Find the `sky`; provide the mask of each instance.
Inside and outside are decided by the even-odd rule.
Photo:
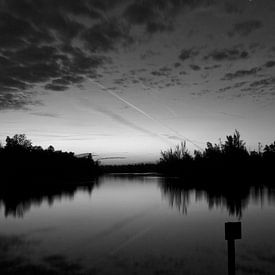
[[[23,133],[35,144],[46,148],[52,144],[55,148],[80,154],[90,152],[104,163],[154,162],[159,159],[161,152],[185,140],[190,152],[204,148],[207,141],[216,142],[238,129],[250,150],[257,148],[259,142],[266,144],[275,141],[275,19],[275,0],[77,0],[0,0],[0,139],[4,144],[6,136]]]

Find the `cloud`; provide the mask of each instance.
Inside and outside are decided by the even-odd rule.
[[[238,35],[242,36],[246,36],[255,31],[263,27],[263,25],[261,21],[259,20],[250,20],[248,21],[237,23],[234,25],[232,30],[228,32],[229,37],[230,36],[233,36],[237,34]]]
[[[112,0],[81,0],[77,1],[71,0],[61,0],[57,1],[51,0],[19,0],[0,0],[0,80],[1,108],[9,108],[23,109],[32,102],[29,90],[38,86],[53,91],[64,91],[74,84],[80,84],[88,77],[96,77],[98,68],[111,60],[105,56],[106,50],[114,48],[120,40],[128,41],[127,25],[115,19],[105,20],[105,13],[119,5],[124,1]],[[83,18],[89,18],[85,24]]]
[[[121,42],[121,43],[130,44],[132,41],[131,37],[129,33],[129,26],[125,22],[120,20],[116,18],[109,19],[111,20],[101,22],[95,25],[88,29],[83,33],[82,37],[85,43],[85,45],[91,52],[106,51],[112,50],[117,44]]]
[[[198,50],[194,48],[189,48],[191,49],[183,49],[180,54],[179,56],[180,60],[184,61],[188,59],[192,58],[198,55],[199,53],[199,51]]]
[[[115,157],[102,157],[98,159],[101,160],[108,160],[123,159],[127,159],[127,157],[117,156],[113,156]]]
[[[23,18],[17,18],[12,14],[8,12],[3,12],[3,10],[0,14],[0,31],[1,33],[0,48],[17,48],[21,46],[25,45],[26,41],[32,43],[37,43],[50,42],[54,40],[53,36],[46,30],[37,30],[31,23],[27,21]],[[0,7],[1,9],[1,4]]]
[[[211,70],[216,69],[221,67],[221,65],[219,64],[213,64],[215,65],[205,66],[204,69],[207,70]]]
[[[51,113],[37,112],[32,112],[31,114],[35,116],[46,117],[56,118],[60,117],[60,115]]]
[[[7,50],[2,53],[6,55],[1,57],[0,70],[1,74],[0,79],[0,90],[9,89],[26,90],[37,84],[44,82],[52,81],[51,85],[45,85],[46,89],[61,90],[55,86],[63,86],[62,90],[65,90],[65,86],[68,85],[82,82],[84,79],[83,74],[88,76],[104,62],[104,58],[99,56],[88,56],[83,51],[78,48],[71,48],[61,52],[59,49],[51,46],[27,46],[16,51]]]
[[[228,73],[221,79],[224,80],[232,80],[238,78],[240,78],[253,75],[253,76],[257,74],[261,69],[260,67],[255,67],[249,70],[237,70],[236,72],[232,73]]]
[[[237,48],[238,47],[232,47],[234,48],[226,49],[217,49],[209,53],[209,55],[205,56],[204,59],[212,59],[216,61],[231,61],[236,60],[245,59],[249,57],[249,53],[245,50]]]
[[[275,61],[271,60],[271,61],[266,62],[264,66],[267,68],[271,68],[275,66]]]
[[[154,138],[160,138],[160,136],[144,128],[139,126],[123,117],[111,111],[101,107],[95,107],[95,110],[111,118],[119,123],[132,129],[142,133],[146,135],[148,135]]]
[[[147,32],[152,34],[156,32],[169,31],[173,30],[173,20],[170,18],[174,18],[178,13],[186,8],[194,9],[203,6],[208,6],[212,5],[217,1],[213,0],[150,0],[134,0],[127,6],[123,14],[126,19],[130,24],[143,26],[146,31]]]
[[[171,74],[172,70],[172,69],[166,66],[164,66],[162,67],[157,70],[152,71],[151,74],[154,76],[164,76],[168,77]]]
[[[170,7],[169,2],[171,1],[154,1],[156,0],[143,1],[135,0],[126,8],[124,12],[124,16],[129,23],[133,25],[141,25],[145,26],[145,28],[149,33],[153,33],[159,31],[163,31],[167,29],[169,25],[165,25],[165,20],[163,20],[165,16],[165,12],[169,11],[164,9]]]
[[[47,84],[44,86],[46,90],[59,91],[64,91],[68,89],[68,86],[61,85],[49,83],[50,84]]]
[[[225,74],[225,76],[221,79],[224,80],[232,80],[238,78],[246,77],[249,76],[253,76],[257,75],[257,73],[266,69],[269,69],[275,67],[275,61],[271,60],[269,61],[268,61],[263,65],[262,66],[254,67],[248,70],[237,70],[237,71],[233,73],[229,73]]]
[[[231,0],[230,1],[226,1],[224,4],[224,6],[226,13],[231,14],[239,14],[243,13],[244,9],[244,7],[239,4],[239,1],[235,1],[235,2]]]
[[[191,69],[195,71],[198,71],[202,68],[199,66],[194,64],[190,64],[192,65],[189,65]]]
[[[270,86],[274,87],[275,85],[275,77],[269,77],[264,79],[263,79],[252,82],[250,85],[251,88],[263,88],[272,87]]]
[[[172,135],[164,135],[167,136],[169,139],[174,140],[181,141],[184,140],[180,137]]]
[[[33,99],[33,95],[24,93],[20,93],[12,91],[6,91],[3,93],[0,92],[0,110],[7,110],[11,109],[13,110],[17,110],[21,109],[26,110],[28,109],[28,106],[41,104],[40,102]]]
[[[248,83],[245,81],[241,81],[243,82],[238,82],[233,85],[224,87],[219,89],[217,92],[220,93],[226,92],[226,91],[242,87],[243,86]]]

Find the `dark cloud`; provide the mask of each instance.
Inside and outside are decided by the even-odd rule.
[[[236,47],[229,49],[221,49],[212,51],[208,56],[205,56],[205,59],[210,59],[210,58],[216,61],[230,61],[242,59],[245,59],[249,57],[249,53],[245,50],[240,49]]]
[[[226,1],[224,5],[226,13],[231,14],[239,14],[243,13],[244,9],[244,8],[245,7],[240,5],[240,1],[236,2],[238,1],[234,1],[230,0],[232,1]]]
[[[189,65],[191,69],[195,71],[199,71],[201,69],[200,66],[194,64],[190,64],[192,65]]]
[[[38,47],[30,46],[16,51],[4,51],[5,56],[1,57],[3,62],[0,65],[0,70],[1,74],[0,79],[0,89],[8,88],[24,90],[31,87],[36,84],[52,80],[54,84],[60,84],[65,85],[79,83],[84,80],[83,74],[89,75],[100,65],[104,62],[104,58],[99,56],[89,56],[79,49],[71,47],[70,49],[66,49],[66,52],[61,52],[58,48],[47,46]],[[51,85],[46,85],[47,89],[50,89]],[[56,86],[53,90],[57,90]]]
[[[263,25],[261,21],[259,20],[250,20],[248,21],[237,23],[234,25],[232,30],[227,33],[229,34],[227,35],[232,36],[237,34],[241,36],[246,36],[253,32],[254,31],[262,27]]]
[[[34,18],[39,11],[43,10],[46,16],[51,13],[56,13],[65,12],[70,14],[79,15],[87,15],[96,17],[100,17],[98,10],[105,10],[107,5],[110,7],[113,7],[112,3],[115,4],[119,1],[103,0],[100,1],[96,0],[89,1],[85,0],[77,0],[79,1],[71,0],[46,0],[48,1],[42,0],[27,0],[29,1],[24,0],[20,1],[14,0],[5,0],[1,2],[4,3],[4,7],[14,11],[18,15],[22,15],[29,18]]]
[[[220,92],[218,93],[222,92],[225,92],[229,90],[231,90],[242,87],[243,86],[248,83],[245,81],[241,81],[243,82],[238,82],[233,85],[228,86],[221,88],[216,92]]]
[[[0,0],[0,93],[3,107],[19,108],[32,102],[27,91],[39,84],[47,90],[58,91],[64,91],[74,84],[80,84],[87,77],[95,77],[97,68],[110,60],[101,54],[114,47],[120,41],[130,40],[127,31],[128,26],[115,19],[105,20],[104,14],[123,2],[116,0],[57,0],[19,0]],[[84,17],[90,20],[88,25],[83,23]],[[82,48],[83,43],[91,53]]]
[[[232,80],[238,78],[246,77],[247,76],[251,76],[251,75],[253,76],[257,74],[261,69],[262,68],[256,67],[253,68],[249,70],[237,70],[236,72],[232,73],[227,73],[222,80]]]
[[[17,48],[26,45],[26,43],[37,43],[50,42],[54,40],[53,36],[46,30],[40,30],[36,28],[29,22],[23,18],[16,18],[13,14],[6,12],[0,12],[0,31],[1,35],[0,44],[0,49],[11,48]]]
[[[160,52],[152,50],[147,50],[147,51],[141,54],[140,57],[140,58],[144,60],[150,58],[154,56],[156,56],[160,55]]]
[[[75,37],[84,26],[78,22],[70,19],[67,13],[65,1],[45,1],[41,0],[35,1],[30,1],[22,0],[18,5],[18,1],[4,1],[5,3],[3,9],[11,13],[15,16],[21,20],[24,25],[29,26],[24,32],[24,37],[31,34],[31,30],[30,25],[33,29],[37,29],[44,34],[46,32],[50,33],[54,32],[60,39],[70,40]],[[15,35],[13,28],[11,34]],[[18,23],[15,24],[18,26]]]
[[[82,38],[84,39],[86,47],[92,52],[105,51],[112,50],[119,42],[123,43],[128,44],[132,42],[131,36],[129,34],[129,26],[123,21],[114,18],[107,21],[101,22],[86,30],[83,34]]]
[[[253,81],[247,86],[240,90],[246,94],[250,94],[255,98],[259,98],[268,95],[274,95],[275,83],[275,77],[267,77],[262,79]]]
[[[253,76],[257,75],[257,73],[266,69],[268,69],[274,67],[275,67],[275,61],[271,60],[269,61],[267,61],[264,65],[256,67],[254,67],[248,70],[237,70],[237,71],[233,73],[229,73],[225,74],[225,76],[221,79],[224,80],[232,80],[238,78],[246,77],[249,76]]]
[[[207,70],[211,70],[216,69],[221,67],[221,65],[219,64],[213,64],[215,65],[205,66],[204,69]]]
[[[15,110],[22,109],[27,110],[29,105],[36,105],[41,104],[40,102],[33,99],[33,95],[29,93],[19,93],[15,91],[5,91],[4,93],[0,91],[0,110],[7,110],[11,109]]]
[[[199,53],[199,51],[198,50],[194,48],[189,48],[191,49],[183,49],[180,54],[179,57],[182,61],[184,61],[188,59],[192,58],[198,55]]]
[[[64,91],[68,89],[68,86],[61,85],[50,83],[48,84],[47,84],[44,86],[46,90],[59,91]]]
[[[147,26],[146,27],[147,32],[152,34],[158,32],[168,31],[172,31],[173,30],[173,26],[171,22],[170,23],[166,23],[166,24],[162,22],[148,22]]]
[[[165,8],[169,7],[169,1],[162,1],[164,0],[157,1],[153,0],[145,1],[135,0],[127,7],[124,13],[125,18],[132,24],[139,25],[144,25],[149,32],[153,33],[157,31],[161,31],[166,29],[165,21],[163,17]]]
[[[275,61],[272,60],[267,62],[266,63],[264,66],[267,68],[270,68],[275,66]]]
[[[130,4],[128,5],[124,12],[124,16],[130,24],[136,25],[140,25],[144,26],[146,31],[150,33],[154,33],[160,31],[165,31],[173,29],[173,23],[170,19],[185,8],[189,8],[193,9],[202,6],[207,6],[212,5],[217,1],[213,0],[135,0]]]
[[[264,79],[263,79],[252,82],[250,85],[251,88],[263,88],[272,87],[270,86],[274,87],[275,85],[275,77],[269,77]]]
[[[169,76],[171,73],[172,69],[166,66],[162,67],[157,70],[152,71],[151,74],[155,76]]]

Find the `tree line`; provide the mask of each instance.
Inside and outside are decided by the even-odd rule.
[[[99,171],[99,166],[98,162],[93,160],[91,153],[87,157],[81,158],[76,157],[73,152],[64,152],[60,150],[55,150],[53,146],[50,145],[47,149],[44,149],[40,146],[33,146],[31,140],[27,139],[26,134],[17,134],[12,137],[7,136],[5,145],[0,145],[0,156],[1,178],[14,179],[32,178],[47,179],[51,178],[62,179],[85,179],[96,175]]]
[[[262,146],[259,143],[258,150],[249,151],[245,143],[241,138],[239,133],[236,129],[233,135],[227,135],[224,142],[215,143],[207,142],[205,150],[199,151],[195,150],[193,154],[189,153],[185,141],[175,147],[161,152],[160,160],[156,163],[139,164],[129,165],[99,165],[99,161],[94,161],[91,154],[81,158],[77,157],[73,152],[64,152],[59,150],[55,150],[51,144],[46,150],[39,146],[33,146],[31,141],[23,134],[17,134],[12,137],[7,136],[5,145],[0,145],[0,158],[1,176],[9,178],[38,177],[42,179],[54,178],[71,179],[86,179],[104,172],[142,173],[157,172],[166,175],[178,176],[193,179],[204,179],[216,177],[224,180],[229,179],[237,175],[247,177],[248,175],[257,178],[264,177],[273,180],[273,170],[275,162],[275,142],[269,145]]]
[[[224,178],[244,175],[246,178],[249,174],[252,176],[273,178],[273,170],[275,162],[275,142],[269,145],[262,146],[260,143],[257,150],[249,151],[246,146],[246,143],[241,139],[240,134],[236,129],[233,135],[226,136],[225,142],[215,143],[207,142],[206,147],[203,151],[199,151],[195,150],[193,155],[189,152],[184,142],[174,148],[161,152],[161,156],[159,164],[160,171],[169,174],[178,175],[188,177],[191,175],[194,178],[201,176],[207,176],[208,174],[224,176]]]

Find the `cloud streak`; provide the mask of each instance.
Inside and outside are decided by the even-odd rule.
[[[202,148],[191,140],[184,136],[180,134],[180,133],[169,126],[156,119],[135,105],[126,100],[112,91],[101,84],[91,79],[89,79],[90,81],[98,86],[107,92],[111,95],[140,113],[147,118],[165,128],[172,132],[179,137],[179,139],[185,140],[201,150]],[[159,134],[158,136],[162,138]]]

